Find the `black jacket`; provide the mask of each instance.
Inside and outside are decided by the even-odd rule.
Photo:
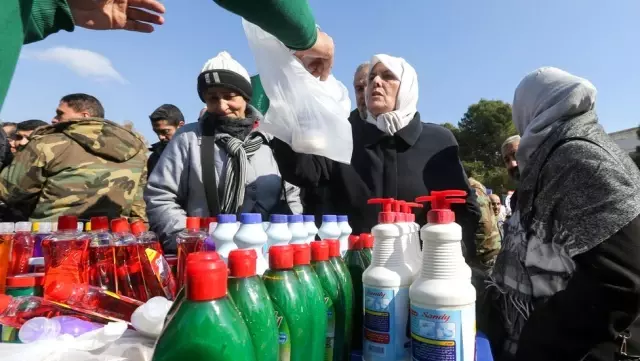
[[[157,142],[152,145],[149,149],[152,153],[150,155],[147,162],[147,177],[149,177],[159,160],[162,153],[166,147],[167,142]]]
[[[321,207],[327,212],[349,215],[354,233],[367,232],[377,223],[377,217],[380,207],[367,205],[367,199],[380,197],[411,201],[434,190],[458,189],[468,192],[467,203],[454,208],[456,220],[463,228],[463,240],[468,251],[475,256],[475,242],[474,235],[480,216],[480,211],[458,156],[458,144],[452,133],[439,125],[422,123],[418,112],[410,123],[393,136],[387,136],[372,125],[363,121],[354,121],[353,117],[359,117],[355,111],[351,115],[354,147],[351,165],[335,162],[323,157],[296,153],[285,143],[277,139],[272,142],[276,161],[285,180],[302,188],[319,188],[327,204]],[[416,221],[420,224],[426,223],[426,209],[416,211]]]

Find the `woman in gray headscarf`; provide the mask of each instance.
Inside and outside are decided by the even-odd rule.
[[[598,122],[595,110],[596,89],[590,82],[555,68],[541,68],[526,76],[516,90],[513,105],[513,121],[522,138],[516,154],[520,175],[517,203],[512,217],[506,224],[502,250],[497,259],[487,293],[500,318],[492,321],[502,325],[502,335],[490,335],[498,360],[572,361],[585,360],[617,360],[615,354],[622,345],[625,332],[629,332],[640,310],[640,172],[628,155],[612,142]]]

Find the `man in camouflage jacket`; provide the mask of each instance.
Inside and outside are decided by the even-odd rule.
[[[491,205],[490,199],[484,186],[479,182],[473,178],[469,178],[470,187],[475,190],[477,197],[478,204],[481,210],[481,216],[478,228],[476,232],[476,260],[472,266],[478,267],[483,271],[489,271],[493,266],[495,259],[501,248],[501,239],[499,230],[497,224],[497,220]]]
[[[53,221],[62,215],[75,215],[82,219],[88,219],[93,216],[106,216],[110,218],[125,217],[146,220],[146,208],[142,197],[146,182],[146,148],[139,136],[115,123],[99,118],[80,118],[40,128],[31,135],[31,140],[21,152],[17,153],[13,162],[0,173],[0,201],[5,203],[17,217],[34,221]]]

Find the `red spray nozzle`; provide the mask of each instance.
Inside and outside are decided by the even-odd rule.
[[[407,217],[404,211],[404,204],[406,204],[406,202],[401,200],[395,200],[393,204],[394,211],[396,214],[396,222],[407,222]]]
[[[382,204],[382,210],[379,214],[378,219],[379,223],[395,223],[395,214],[392,209],[393,203],[394,205],[395,200],[391,198],[375,198],[367,200],[367,204]]]
[[[466,197],[467,193],[465,191],[457,190],[446,190],[444,191],[432,191],[430,196],[424,196],[416,198],[416,202],[431,202],[432,205],[430,210],[427,215],[427,221],[430,223],[451,223],[455,221],[455,215],[451,210],[451,204],[458,204],[465,203],[466,199],[461,197]]]
[[[416,203],[412,202],[404,202],[403,205],[403,212],[407,214],[408,219],[406,219],[410,222],[415,222],[415,215],[412,210],[414,208],[421,208],[425,207],[421,204]]]

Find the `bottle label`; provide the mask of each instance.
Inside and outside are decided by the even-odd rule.
[[[468,305],[454,310],[446,309],[432,309],[419,307],[412,304],[410,309],[411,315],[412,359],[418,361],[473,361],[475,357],[475,304]]]
[[[291,349],[291,342],[290,331],[285,317],[283,312],[274,304],[276,324],[278,328],[279,336],[279,361],[290,361]]]
[[[373,361],[404,360],[408,358],[410,353],[410,332],[408,323],[409,317],[408,311],[409,307],[409,287],[389,288],[382,288],[370,287],[365,285],[364,290],[365,303],[364,328],[364,345],[363,349],[364,359]]]
[[[325,292],[324,294],[324,302],[327,309],[327,330],[326,335],[325,354],[324,361],[332,361],[333,359],[335,336],[335,308],[331,299]]]

